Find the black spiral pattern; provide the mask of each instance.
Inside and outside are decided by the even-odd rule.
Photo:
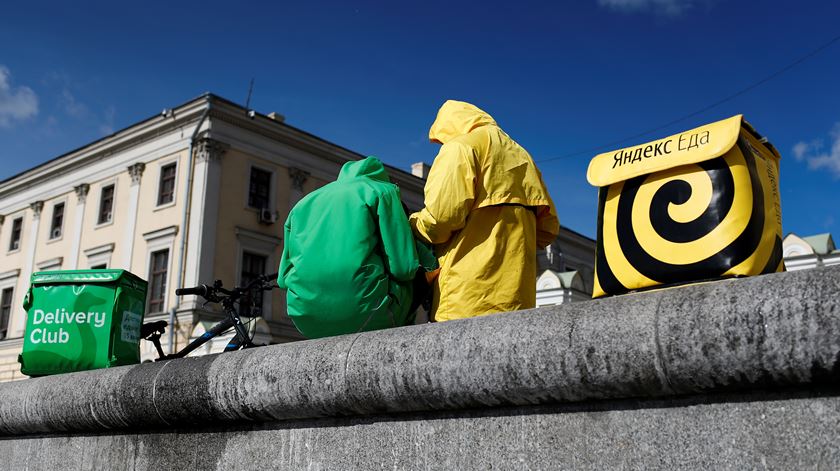
[[[747,227],[723,249],[699,261],[689,264],[673,264],[666,260],[660,260],[647,253],[640,243],[633,228],[632,218],[638,190],[652,175],[635,177],[624,182],[619,197],[615,225],[616,235],[623,255],[631,266],[640,274],[660,284],[681,283],[719,277],[754,254],[759,247],[765,230],[765,197],[755,158],[743,136],[737,140],[737,146],[747,168],[752,192],[752,207]],[[697,240],[707,235],[722,223],[729,213],[735,198],[735,181],[730,167],[723,156],[697,164],[705,171],[712,185],[712,201],[700,216],[689,222],[677,222],[670,217],[668,210],[669,204],[683,204],[691,198],[692,190],[689,181],[673,180],[661,186],[654,195],[647,210],[651,225],[657,234],[665,240],[676,243],[683,243]],[[603,233],[605,208],[610,187],[602,187],[599,194],[599,210],[596,273],[601,288],[607,294],[620,294],[629,291],[616,277],[611,269],[605,254]],[[776,235],[773,251],[761,273],[776,272],[782,256],[781,239]]]

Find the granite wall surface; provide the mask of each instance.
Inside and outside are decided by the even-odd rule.
[[[335,469],[385,467],[402,469],[451,468],[648,468],[701,467],[839,468],[838,442],[840,355],[840,267],[835,267],[694,285],[576,304],[260,348],[241,352],[34,379],[0,385],[0,449],[9,466],[46,469],[64,459],[72,469],[99,467],[147,468],[163,463],[234,469],[264,465]]]

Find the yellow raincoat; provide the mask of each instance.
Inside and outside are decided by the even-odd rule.
[[[443,144],[431,168],[425,188],[425,208],[411,215],[410,222],[416,236],[434,245],[441,269],[435,285],[432,311],[436,320],[441,321],[534,307],[536,302],[536,249],[552,242],[560,229],[556,211],[539,171],[528,153],[501,130],[491,116],[471,104],[450,100],[441,107],[429,133],[430,140]]]

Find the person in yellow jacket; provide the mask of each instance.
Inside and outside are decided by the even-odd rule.
[[[501,129],[490,115],[470,103],[448,100],[442,106],[429,132],[430,141],[443,144],[432,165],[425,187],[425,208],[411,215],[410,224],[416,236],[434,245],[441,270],[435,282],[432,310],[435,320],[442,321],[535,307],[536,301],[536,249],[551,244],[560,229],[555,208],[539,172],[530,155]]]

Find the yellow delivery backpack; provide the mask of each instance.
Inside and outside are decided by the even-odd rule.
[[[600,187],[597,230],[596,269],[593,297],[618,294],[667,284],[684,283],[728,276],[744,276],[783,271],[781,214],[778,177],[780,156],[774,147],[757,133],[741,116],[742,114],[649,143],[598,155],[590,163],[587,173],[589,184]]]

